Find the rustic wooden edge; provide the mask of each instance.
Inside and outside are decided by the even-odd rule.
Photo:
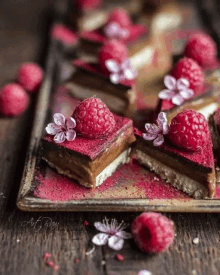
[[[55,40],[51,40],[48,49],[48,54],[46,63],[45,76],[43,83],[39,92],[36,109],[35,112],[35,116],[29,144],[25,161],[24,169],[18,194],[17,201],[17,205],[20,210],[21,208],[22,202],[26,195],[30,190],[35,168],[37,157],[37,153],[41,137],[42,129],[43,129],[46,116],[51,91],[53,83],[53,78],[56,60],[56,50],[57,44]]]

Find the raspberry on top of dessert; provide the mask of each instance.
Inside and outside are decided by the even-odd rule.
[[[85,100],[78,105],[74,111],[72,117],[66,119],[60,114],[55,114],[54,119],[55,123],[50,123],[46,128],[48,135],[42,138],[43,150],[43,157],[51,167],[55,168],[60,173],[77,180],[81,184],[87,187],[93,187],[98,186],[116,170],[121,165],[127,162],[129,158],[130,148],[135,139],[133,132],[133,125],[132,120],[112,114],[105,104],[100,99],[92,97]]]
[[[199,198],[214,197],[216,185],[214,167],[213,146],[207,121],[206,120],[203,115],[193,110],[185,110],[172,119],[170,126],[168,125],[165,113],[160,113],[157,120],[156,124],[147,123],[145,126],[146,133],[136,132],[137,141],[135,149],[135,154],[140,163],[148,167],[164,179],[171,183],[175,187],[185,192],[189,195],[195,198]]]

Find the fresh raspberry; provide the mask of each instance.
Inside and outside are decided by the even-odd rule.
[[[194,110],[189,110],[189,109],[181,112],[174,117],[171,122],[169,129],[169,137],[172,143],[178,146],[186,149],[190,151],[196,151],[200,149],[206,144],[208,136],[209,136],[209,129],[207,121],[204,116],[200,113],[199,113]]]
[[[65,44],[65,45],[70,46],[77,44],[77,43],[79,39],[77,35],[71,30],[64,25],[62,24],[55,24],[52,29],[51,32],[51,36],[56,40],[60,41]]]
[[[114,59],[116,62],[121,63],[126,59],[128,58],[128,50],[126,46],[121,42],[113,39],[114,40],[108,40],[102,47],[99,52],[99,53],[98,57],[100,66],[103,70],[103,71],[107,76],[109,73],[109,72],[105,65],[105,61],[110,59]]]
[[[194,94],[198,94],[201,92],[204,85],[204,76],[202,70],[202,69],[197,63],[197,62],[190,58],[186,57],[184,57],[177,63],[172,72],[172,75],[177,79],[181,78],[186,78],[190,83],[190,89],[193,89],[194,93]]]
[[[100,138],[104,137],[113,131],[113,130],[115,126],[115,120],[113,115],[108,108],[100,99],[93,97],[86,99],[78,106],[76,108],[73,114],[73,116],[76,121],[76,132],[87,138]]]
[[[122,27],[127,27],[131,25],[132,23],[130,16],[128,12],[122,8],[117,8],[113,10],[109,17],[108,22],[116,22]]]
[[[29,97],[25,91],[19,84],[11,83],[2,87],[0,91],[0,113],[4,116],[18,116],[22,114],[27,108],[29,104]]]
[[[76,3],[77,8],[81,9],[82,10],[91,10],[95,9],[100,6],[101,6],[101,5],[103,1],[101,0],[77,0]]]
[[[39,89],[43,79],[43,70],[35,63],[25,63],[21,65],[17,73],[17,82],[27,91],[32,93],[38,91],[38,89]]]
[[[133,221],[131,229],[134,236],[134,239],[137,245],[142,251],[150,253],[158,253],[163,251],[168,248],[171,243],[173,242],[174,238],[174,226],[173,222],[166,217],[158,213],[144,212]]]
[[[217,48],[215,43],[212,38],[208,35],[204,34],[197,34],[195,35],[194,35],[189,39],[185,48],[185,55],[190,58],[194,59],[200,66],[204,68],[208,67],[216,62],[217,54]]]

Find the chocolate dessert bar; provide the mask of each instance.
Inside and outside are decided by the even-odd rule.
[[[127,80],[122,83],[116,84],[112,83],[109,78],[103,74],[100,68],[97,63],[93,64],[85,62],[81,60],[75,60],[74,63],[75,67],[75,71],[72,76],[65,84],[65,85],[70,91],[73,96],[82,99],[95,95],[99,98],[113,111],[117,113],[125,115],[131,117],[135,109],[136,93],[136,88],[134,80]]]
[[[52,135],[48,135],[42,138],[43,158],[51,167],[56,169],[58,173],[65,175],[78,181],[82,186],[94,188],[102,184],[108,177],[112,175],[119,166],[128,162],[131,144],[136,140],[133,133],[133,121],[127,118],[114,115],[116,124],[114,130],[109,135],[104,138],[87,138],[77,134],[74,140],[70,141],[65,141],[61,143],[56,143]]]
[[[215,170],[213,152],[213,146],[210,134],[207,134],[205,144],[199,150],[193,151],[188,151],[183,148],[175,146],[168,137],[160,137],[164,134],[159,134],[157,138],[152,143],[153,137],[151,139],[153,131],[159,129],[157,126],[152,127],[146,124],[146,129],[149,129],[147,140],[142,132],[138,131],[136,133],[137,140],[133,151],[139,162],[145,166],[178,189],[197,199],[212,198],[215,194],[216,186]],[[164,126],[161,128],[165,129]]]

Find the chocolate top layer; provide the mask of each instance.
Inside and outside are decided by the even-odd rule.
[[[137,139],[141,140],[148,146],[160,151],[165,152],[170,155],[176,157],[176,156],[184,162],[188,164],[193,163],[196,169],[197,168],[201,170],[201,169],[207,172],[211,171],[214,167],[213,146],[211,138],[211,134],[207,140],[206,146],[202,147],[201,150],[196,151],[194,152],[190,152],[185,150],[181,148],[179,148],[170,143],[168,139],[165,139],[165,142],[160,146],[154,146],[152,141],[147,141],[142,137],[142,133],[140,131],[136,131],[135,135],[136,135]]]
[[[106,137],[102,139],[88,139],[77,135],[75,140],[73,141],[66,141],[60,144],[57,144],[57,146],[64,147],[70,150],[72,150],[88,157],[92,160],[99,156],[109,145],[128,129],[128,128],[133,126],[133,122],[130,119],[116,115],[114,114],[116,125],[113,132],[109,135]],[[47,141],[55,144],[54,137],[50,135],[46,135],[43,139]]]
[[[129,34],[128,38],[127,38],[122,41],[128,46],[130,43],[134,42],[143,36],[146,36],[148,33],[148,29],[146,26],[136,24],[138,25],[132,25],[127,28],[128,32],[129,30]],[[105,41],[109,39],[109,38],[106,37],[103,31],[103,28],[99,28],[99,29],[92,31],[83,31],[80,33],[80,37],[83,39],[88,40],[97,44],[102,45]]]

